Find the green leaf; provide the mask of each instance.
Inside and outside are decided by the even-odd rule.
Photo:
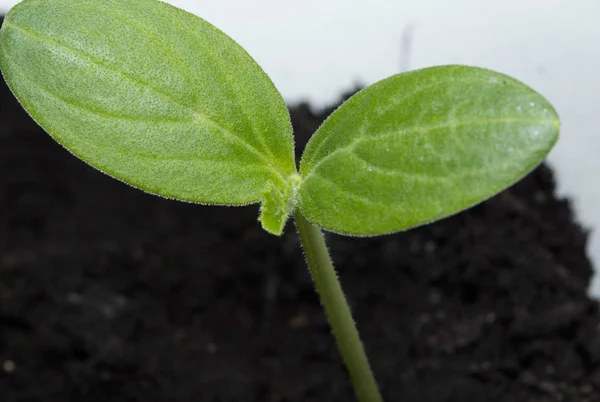
[[[523,84],[507,76],[485,69],[462,66],[440,66],[397,75],[381,81],[357,93],[332,114],[309,141],[301,161],[300,172],[303,182],[299,190],[298,206],[307,219],[324,229],[343,234],[368,236],[401,231],[451,215],[482,201],[514,183],[541,162],[558,138],[560,124],[556,112],[543,97]]]
[[[207,22],[184,11],[155,0],[112,0],[92,1],[70,0],[25,0],[13,8],[6,17],[0,35],[0,67],[9,86],[27,111],[50,135],[74,154],[98,169],[133,186],[158,195],[187,201],[211,204],[238,205],[260,202],[274,187],[284,194],[296,172],[290,118],[283,99],[268,77],[245,51],[229,37]],[[269,201],[283,208],[290,200]]]
[[[300,177],[297,173],[290,176],[287,184],[283,186],[278,186],[271,184],[265,189],[261,202],[261,222],[264,229],[271,233],[278,234],[282,233],[286,220],[293,213],[296,206],[296,193],[301,181]]]

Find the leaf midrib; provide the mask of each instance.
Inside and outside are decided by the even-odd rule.
[[[460,77],[446,80],[441,80],[437,79],[419,86],[412,91],[403,94],[398,98],[394,99],[394,101],[387,104],[386,109],[390,110],[390,108],[398,105],[407,99],[411,98],[422,92],[437,89],[444,85],[452,84],[467,83],[471,84],[477,82],[488,84],[499,85],[491,83],[488,79],[481,79],[472,77],[464,78]],[[355,105],[363,110],[368,104],[369,99],[373,96],[373,93],[369,93]],[[310,152],[316,156],[327,141],[323,140],[318,144],[317,148]],[[396,76],[393,76],[383,80],[388,80],[393,78]],[[411,74],[410,72],[405,74]],[[342,127],[340,124],[338,127]],[[377,83],[373,85],[379,84]]]
[[[155,30],[155,26],[148,27],[139,23],[135,18],[131,18],[128,14],[123,13],[113,9],[104,7],[104,5],[100,5],[103,11],[109,14],[127,21],[130,25],[135,25],[137,29],[153,36],[153,38],[162,43],[162,38],[159,31]],[[276,159],[270,148],[265,142],[264,138],[256,129],[247,113],[242,108],[238,108],[240,112],[244,117],[248,126],[252,132],[260,141],[263,146],[264,150],[268,153],[271,158]],[[232,84],[239,88],[239,85],[235,82],[235,78],[230,73],[228,69],[222,67],[221,71],[226,75],[227,79],[223,81],[230,89],[232,94],[237,97],[239,92],[239,91],[233,89]],[[219,56],[213,52],[213,60],[217,61],[223,67],[224,65]],[[200,39],[191,31],[183,30],[186,34],[195,39]],[[96,10],[92,7],[87,7],[91,12]],[[80,8],[83,6],[78,4],[76,7]],[[209,49],[213,50],[211,46]],[[259,152],[261,151],[255,148]]]
[[[5,20],[4,24],[14,28],[26,35],[30,37],[49,44],[64,48],[69,51],[92,64],[146,87],[170,100],[172,102],[190,113],[193,118],[215,128],[220,132],[241,144],[249,151],[261,159],[273,173],[284,178],[285,175],[273,166],[273,162],[251,144],[233,133],[223,126],[206,115],[198,111],[191,108],[187,104],[182,103],[171,94],[160,89],[147,82],[125,72],[114,68],[95,59],[89,54],[81,50],[65,44],[59,41],[54,38],[48,37],[9,21]]]
[[[317,162],[303,179],[306,182],[317,170],[321,166],[328,160],[334,157],[338,154],[347,150],[351,150],[356,146],[362,142],[372,140],[379,140],[394,136],[416,133],[424,134],[437,129],[475,126],[483,124],[493,124],[504,123],[515,124],[519,123],[540,124],[550,124],[555,126],[557,124],[556,120],[541,120],[513,118],[495,118],[491,119],[473,120],[461,121],[453,120],[438,124],[419,126],[395,132],[378,134],[367,137],[357,137],[347,144],[335,150]]]

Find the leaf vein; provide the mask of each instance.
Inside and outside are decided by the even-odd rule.
[[[172,102],[191,113],[193,118],[206,124],[216,129],[225,136],[232,138],[243,145],[244,147],[264,161],[276,174],[281,175],[272,165],[272,162],[262,153],[248,142],[234,134],[226,128],[199,111],[193,109],[176,99],[173,95],[163,91],[147,82],[140,79],[123,71],[118,70],[95,59],[89,54],[81,50],[65,44],[51,37],[45,36],[18,25],[11,22],[4,22],[17,29],[26,35],[45,43],[61,47],[69,51],[74,55],[88,62],[114,74],[124,77],[129,80],[142,85],[163,96]]]
[[[485,124],[500,124],[505,123],[510,124],[529,123],[536,124],[543,123],[555,125],[555,120],[538,120],[515,118],[497,118],[477,120],[457,121],[449,121],[440,124],[420,126],[410,128],[391,133],[386,133],[374,135],[367,137],[356,137],[349,143],[335,150],[317,162],[303,180],[308,180],[310,176],[314,174],[326,161],[334,157],[338,154],[346,150],[351,150],[359,144],[366,141],[383,140],[395,136],[411,134],[415,133],[420,134],[425,134],[435,130],[447,128],[451,126],[455,128],[475,126]]]
[[[251,168],[255,170],[278,174],[269,167],[259,163],[248,164],[237,160],[224,161],[201,159],[196,155],[190,156],[161,156],[145,154],[138,152],[123,152],[120,148],[111,148],[112,150],[120,153],[126,155],[148,159],[153,158],[156,160],[173,161],[192,162],[204,164],[217,164],[222,163],[228,165],[238,165]],[[72,101],[65,99],[46,89],[38,86],[37,89],[42,93],[71,107],[78,108],[95,114],[100,115],[97,111],[85,105],[76,103]],[[97,146],[98,144],[92,142],[84,137],[80,137],[90,146]],[[131,119],[128,117],[114,116],[110,116],[110,118],[123,119]],[[174,123],[181,123],[178,121],[165,120],[161,122]],[[113,144],[106,143],[101,146],[109,146]]]
[[[453,84],[467,82],[465,83],[484,82],[489,84],[493,84],[489,80],[468,78],[469,79],[452,78],[454,79],[439,80],[422,85],[396,99],[388,104],[386,108],[378,113],[379,115],[387,111],[401,103],[407,99],[414,96],[419,93],[425,91],[432,89],[436,89],[441,86],[449,83]],[[324,144],[328,142],[325,138],[312,153],[315,155],[321,150]],[[361,107],[374,95],[371,94],[362,99],[360,103]],[[366,131],[366,124],[360,124],[358,130],[363,132]],[[363,113],[356,113],[356,115],[366,115]],[[370,119],[362,119],[367,121]]]
[[[149,35],[152,35],[155,40],[163,42],[161,32],[156,29],[157,26],[151,26],[150,28],[145,25],[138,23],[137,19],[128,17],[130,16],[122,12],[114,12],[113,8],[102,7],[103,11],[109,14],[127,21],[128,24],[135,25],[137,29]],[[213,52],[213,59],[220,63],[221,71],[229,78],[224,81],[230,89],[233,96],[239,99],[238,96],[239,90],[232,89],[232,83],[239,89],[239,86],[222,61],[222,57],[215,52]],[[239,110],[246,120],[247,123],[251,130],[259,139],[264,150],[268,153],[271,158],[276,159],[272,153],[271,149],[266,145],[263,136],[260,135],[252,123],[248,115],[242,107]],[[195,39],[203,40],[205,39],[195,35],[193,31],[183,30],[187,34],[191,36]],[[171,51],[177,50],[173,47],[170,47]],[[93,8],[89,8],[91,11],[96,10]],[[79,8],[80,4],[77,4],[77,8]],[[213,51],[213,46],[209,48]]]
[[[354,152],[354,150],[349,150],[348,154],[349,154],[357,160],[365,165],[367,169],[369,169],[385,175],[401,176],[409,179],[416,180],[420,180],[434,182],[447,182],[451,183],[449,176],[459,176],[454,174],[445,176],[433,176],[422,173],[414,172],[407,172],[402,170],[390,168],[385,168],[378,166],[374,165]]]

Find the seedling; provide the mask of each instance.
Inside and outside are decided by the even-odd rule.
[[[0,68],[11,90],[31,116],[56,140],[76,156],[110,176],[152,194],[195,203],[229,205],[260,204],[260,222],[266,231],[280,236],[288,219],[293,216],[312,276],[356,392],[359,401],[382,400],[325,245],[321,229],[345,235],[372,236],[401,231],[449,216],[484,200],[517,181],[542,161],[558,138],[559,120],[554,108],[540,95],[515,79],[486,69],[455,65],[434,67],[395,75],[363,89],[334,111],[308,142],[297,169],[290,118],[285,103],[273,83],[242,47],[209,23],[189,13],[155,0],[24,0],[9,12],[0,33]]]

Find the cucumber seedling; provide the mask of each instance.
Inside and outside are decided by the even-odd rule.
[[[260,204],[260,223],[267,232],[280,236],[288,219],[294,219],[312,276],[359,401],[381,401],[381,397],[334,269],[321,230],[352,236],[373,236],[397,232],[447,217],[484,200],[519,180],[543,160],[557,139],[560,125],[556,111],[542,96],[513,78],[486,69],[455,65],[433,67],[395,75],[364,88],[335,110],[309,140],[297,170],[290,117],[283,99],[268,76],[239,44],[209,23],[192,14],[156,0],[23,0],[8,13],[0,33],[0,68],[10,88],[33,119],[55,139],[77,157],[110,176],[152,194],[202,204],[237,205]]]

